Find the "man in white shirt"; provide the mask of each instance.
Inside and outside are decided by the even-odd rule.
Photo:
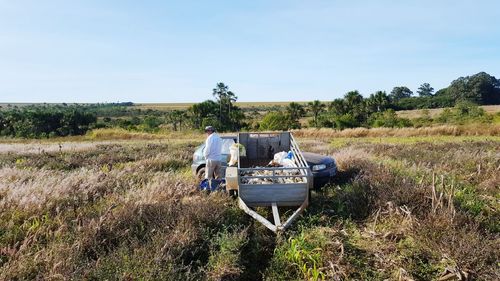
[[[211,181],[215,173],[215,179],[221,179],[221,161],[220,163],[221,156],[222,144],[222,140],[219,136],[215,131],[215,129],[211,126],[207,126],[205,129],[207,136],[205,147],[203,154],[206,161],[205,178],[209,180],[210,188],[211,186]]]

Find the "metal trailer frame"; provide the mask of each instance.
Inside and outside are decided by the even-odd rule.
[[[227,180],[237,185],[238,191],[238,203],[240,208],[252,217],[274,232],[279,232],[284,230],[293,223],[309,204],[309,191],[313,186],[313,180],[312,173],[304,158],[297,143],[290,132],[274,132],[262,133],[238,133],[238,143],[245,145],[247,157],[256,160],[269,160],[270,153],[266,155],[266,150],[274,153],[276,149],[283,151],[291,151],[295,155],[292,159],[297,167],[277,167],[245,168],[241,167],[242,159],[238,153],[238,168],[234,167],[231,173],[233,178]],[[255,211],[253,207],[271,207],[273,216],[273,223]],[[299,207],[282,223],[278,207]],[[254,184],[242,183],[242,179],[248,179],[251,178],[266,178],[274,183],[258,184]],[[293,178],[295,177],[301,177],[303,182],[297,183],[278,183],[275,179],[284,178]],[[245,172],[257,171],[259,170],[272,171],[272,176],[259,176],[245,175]],[[295,170],[299,172],[299,175],[275,175],[276,171],[282,170]]]

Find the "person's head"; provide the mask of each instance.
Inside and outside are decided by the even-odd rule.
[[[205,126],[205,132],[208,136],[209,135],[215,132],[215,128],[211,126],[207,126],[206,128]]]

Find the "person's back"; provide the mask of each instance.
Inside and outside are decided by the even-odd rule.
[[[214,132],[207,137],[205,149],[205,156],[206,160],[214,160],[219,161],[221,157],[222,144],[222,140],[218,134]]]

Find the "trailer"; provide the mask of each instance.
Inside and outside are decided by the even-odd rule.
[[[308,205],[310,191],[313,187],[313,180],[312,173],[304,158],[297,143],[290,132],[281,132],[277,133],[239,133],[236,141],[246,149],[245,157],[238,152],[238,167],[227,167],[226,172],[226,189],[237,194],[239,207],[255,219],[274,232],[282,231],[292,224]],[[280,152],[290,152],[289,163],[288,167],[268,167],[269,162],[273,159],[275,154]],[[271,207],[273,216],[273,223],[255,211],[254,207]],[[291,215],[282,222],[279,211],[279,207],[297,207]]]

